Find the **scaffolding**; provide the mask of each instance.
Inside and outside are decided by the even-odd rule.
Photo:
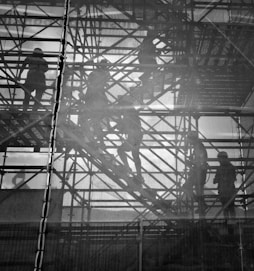
[[[181,185],[186,176],[185,160],[188,153],[185,140],[187,132],[191,129],[198,129],[202,140],[211,151],[208,158],[211,162],[210,171],[214,172],[214,151],[221,149],[234,150],[234,160],[240,173],[244,177],[247,170],[251,169],[252,134],[247,131],[252,129],[252,111],[243,107],[252,93],[252,46],[253,42],[251,38],[252,28],[248,23],[252,18],[252,13],[246,8],[252,3],[210,4],[206,6],[198,1],[189,1],[178,3],[170,1],[143,4],[138,2],[123,2],[115,1],[81,5],[77,2],[72,3],[68,15],[68,21],[64,52],[65,69],[59,69],[64,21],[63,17],[64,7],[57,3],[53,8],[50,2],[30,4],[22,1],[10,6],[8,1],[2,4],[3,8],[1,21],[4,34],[1,41],[2,54],[1,69],[1,111],[2,133],[1,148],[3,153],[2,166],[2,185],[9,181],[8,174],[33,169],[33,165],[8,165],[8,153],[10,148],[31,148],[38,155],[49,150],[51,122],[54,96],[57,91],[57,80],[59,73],[63,74],[61,105],[56,133],[55,159],[63,161],[60,169],[54,169],[54,173],[62,184],[63,198],[63,205],[73,217],[73,209],[81,208],[80,214],[95,208],[127,208],[134,209],[140,217],[150,209],[135,191],[127,191],[126,183],[121,181],[114,164],[119,163],[116,150],[122,139],[115,131],[105,131],[104,136],[107,152],[98,161],[98,153],[87,145],[83,139],[80,123],[80,114],[85,111],[82,97],[86,93],[88,76],[99,64],[99,60],[106,59],[110,77],[106,92],[111,106],[117,105],[119,95],[135,94],[139,103],[137,107],[142,121],[143,141],[141,146],[142,174],[148,187],[156,190],[158,199],[169,204],[173,214],[180,214]],[[47,89],[40,103],[41,107],[35,112],[31,106],[27,112],[23,112],[22,91],[26,92],[24,85],[24,77],[19,78],[19,70],[24,60],[35,47],[42,47],[49,66],[47,74]],[[149,83],[149,87],[142,86],[139,78],[142,73],[138,60],[138,54],[142,41],[152,28],[153,34],[152,38],[158,52],[158,64],[154,67],[154,78]],[[232,137],[222,138],[218,135],[207,135],[201,123],[202,119],[213,122],[216,118],[231,122]],[[249,127],[241,125],[241,118],[246,119]],[[48,167],[45,163],[38,171]]]
[[[208,206],[205,217],[211,219],[221,218],[223,210],[213,180],[218,165],[217,152],[226,150],[237,171],[236,209],[239,217],[249,218],[253,200],[253,111],[252,107],[253,77],[253,1],[200,1],[150,0],[42,1],[2,1],[0,3],[1,8],[0,71],[0,113],[1,129],[0,133],[1,167],[1,210],[8,207],[19,192],[24,195],[17,202],[26,210],[14,216],[6,213],[4,219],[15,219],[23,221],[40,220],[43,226],[47,219],[52,222],[89,222],[99,220],[112,220],[167,219],[198,218],[196,202],[186,200],[182,187],[188,175],[189,168],[187,164],[191,149],[186,140],[189,131],[196,130],[208,153],[208,176],[205,188],[205,199]],[[142,190],[136,180],[136,174],[133,159],[129,156],[131,171],[124,169],[117,151],[124,137],[116,127],[116,111],[120,97],[134,97],[136,101],[135,108],[141,120],[143,137],[140,151],[144,184]],[[111,74],[105,90],[109,106],[106,116],[110,121],[110,127],[103,127],[104,149],[88,140],[83,121],[88,114],[84,98],[89,87],[89,75],[101,66],[100,60],[106,60],[104,67]],[[46,74],[46,89],[41,100],[36,99],[34,92],[30,92],[25,83],[27,72],[19,73],[26,58],[30,56],[35,48],[41,48],[48,67]],[[149,35],[156,49],[156,64],[139,64],[139,55],[143,40]],[[144,84],[141,79],[143,72],[151,69],[153,76]],[[23,103],[25,93],[29,93],[31,97],[29,107],[25,111]],[[33,210],[26,202],[30,197],[38,207]],[[38,195],[33,200],[32,193]],[[44,205],[40,213],[41,201]]]

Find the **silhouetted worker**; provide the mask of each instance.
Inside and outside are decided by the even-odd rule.
[[[140,46],[140,50],[138,54],[138,59],[140,64],[145,65],[156,65],[157,63],[156,58],[157,54],[156,47],[153,43],[153,33],[152,31],[148,31],[147,35],[144,39]],[[142,85],[145,86],[147,85],[148,81],[152,75],[154,70],[157,68],[155,67],[140,67],[140,71],[144,72],[142,73],[144,74],[140,76],[140,80],[142,81]]]
[[[96,70],[95,70],[89,74],[87,82],[87,91],[85,95],[85,101],[93,104],[96,106],[102,106],[107,106],[108,102],[107,97],[105,92],[110,78],[110,74],[108,70],[107,64],[107,60],[103,59],[104,60],[101,60]]]
[[[217,156],[219,161],[220,165],[217,170],[216,173],[214,180],[213,179],[214,184],[218,184],[218,190],[219,198],[222,204],[224,209],[223,212],[224,216],[226,219],[231,218],[229,217],[234,218],[235,216],[234,197],[236,190],[234,183],[236,180],[236,173],[235,168],[229,161],[227,152],[221,151],[223,152],[219,152]]]
[[[36,90],[35,99],[40,102],[44,92],[45,92],[46,88],[46,81],[45,74],[48,70],[48,65],[47,61],[43,58],[43,51],[39,48],[35,48],[32,55],[27,57],[24,61],[21,67],[19,77],[20,78],[22,73],[26,67],[27,65],[28,67],[28,71],[24,86],[26,89],[26,91],[24,91],[24,95],[25,95],[23,104],[24,106],[24,110],[27,110],[31,96],[31,93]],[[37,109],[39,105],[35,100],[34,109]]]
[[[198,133],[195,131],[190,131],[187,136],[187,139],[193,149],[193,151],[190,157],[190,167],[189,176],[183,188],[190,191],[190,195],[194,186],[194,198],[198,203],[198,210],[200,214],[200,215],[204,215],[205,210],[207,206],[204,200],[204,187],[206,180],[208,164],[207,163],[207,158],[208,158],[206,149],[201,141],[198,137]]]
[[[106,120],[106,125],[108,129],[109,125],[107,116],[108,100],[106,95],[106,91],[108,83],[110,78],[110,74],[107,67],[107,60],[101,60],[96,70],[89,74],[87,82],[87,91],[84,97],[85,103],[85,107],[86,111],[83,115],[82,121],[82,125],[86,132],[86,134],[90,140],[96,141],[98,143],[102,146],[104,145],[103,140],[103,120]]]
[[[140,181],[142,185],[143,181],[141,170],[140,147],[143,136],[141,125],[141,122],[138,111],[135,109],[132,98],[124,96],[124,97],[120,98],[118,105],[119,107],[121,117],[118,123],[118,127],[121,133],[125,135],[126,137],[122,144],[118,149],[118,154],[122,161],[125,167],[129,170],[131,170],[128,161],[127,152],[132,152],[133,161],[135,165],[137,176],[138,181]]]

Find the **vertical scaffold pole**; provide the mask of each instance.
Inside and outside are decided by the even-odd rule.
[[[45,239],[47,223],[48,216],[50,204],[51,194],[51,183],[53,171],[54,170],[53,166],[55,150],[56,141],[56,135],[58,115],[59,111],[62,92],[63,76],[65,61],[66,47],[67,43],[66,39],[68,23],[69,19],[69,14],[70,0],[65,0],[64,8],[63,25],[63,29],[61,41],[60,55],[59,64],[58,62],[59,73],[57,77],[56,86],[55,103],[53,109],[52,115],[50,136],[49,143],[49,148],[47,168],[47,175],[46,186],[44,194],[42,210],[39,228],[38,240],[35,261],[34,271],[41,271],[42,269],[43,258],[45,250]]]
[[[239,247],[240,253],[241,267],[241,271],[244,271],[244,262],[243,255],[244,257],[243,253],[243,249],[242,234],[242,227],[240,221],[239,223]]]
[[[139,253],[138,257],[139,255],[138,264],[138,270],[141,271],[142,271],[143,265],[143,221],[141,218],[138,223],[139,223]]]

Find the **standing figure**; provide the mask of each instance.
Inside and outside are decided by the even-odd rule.
[[[106,65],[107,64],[107,60],[103,59],[104,60],[101,60],[96,70],[95,70],[89,74],[87,82],[87,91],[85,95],[85,101],[88,105],[89,107],[93,108],[93,106],[95,106],[99,108],[101,107],[105,107],[109,104],[108,103],[107,97],[105,92],[110,78],[110,74]]]
[[[19,77],[20,78],[22,73],[26,67],[27,65],[28,67],[28,71],[24,86],[26,90],[24,92],[24,100],[23,104],[24,108],[24,111],[27,110],[31,96],[31,92],[36,91],[35,98],[38,102],[36,102],[35,100],[34,109],[37,109],[39,105],[38,104],[41,100],[42,96],[46,89],[46,81],[45,74],[48,70],[48,65],[47,61],[43,58],[43,51],[39,48],[35,48],[32,55],[27,57],[24,61],[21,67]]]
[[[157,54],[156,47],[153,43],[153,33],[150,31],[148,31],[147,35],[144,39],[140,46],[140,50],[138,54],[138,59],[140,64],[143,65],[156,65],[157,63],[156,58]],[[152,67],[143,67],[139,69],[144,73],[140,77],[143,86],[147,86],[149,78],[151,77],[155,68],[155,67],[150,66]]]
[[[128,161],[127,152],[132,152],[133,161],[135,165],[137,176],[137,178],[142,184],[143,180],[141,170],[140,150],[140,146],[142,141],[143,135],[141,125],[141,121],[138,112],[135,108],[133,103],[132,98],[124,96],[126,97],[121,98],[119,102],[120,118],[118,122],[118,128],[122,134],[126,137],[123,143],[119,146],[118,150],[118,154],[124,165],[129,171],[130,169]]]
[[[108,61],[104,60],[101,60],[96,70],[89,74],[87,82],[87,91],[84,96],[85,104],[85,111],[82,117],[81,124],[84,129],[85,134],[89,141],[94,141],[98,143],[103,147],[104,143],[103,142],[103,120],[106,120],[105,126],[109,127],[109,122],[107,116],[108,98],[107,100],[106,92],[107,86],[110,78],[110,74],[106,65]]]
[[[216,173],[214,180],[214,184],[218,184],[218,190],[219,198],[223,206],[223,210],[224,216],[226,219],[235,217],[234,196],[236,191],[234,183],[236,180],[236,173],[235,168],[229,161],[227,152],[221,151],[223,152],[219,152],[217,156],[219,161],[220,165],[217,170]]]
[[[208,155],[205,147],[201,141],[198,137],[198,133],[195,131],[190,131],[188,134],[187,139],[193,149],[193,151],[190,157],[190,167],[189,176],[185,184],[184,183],[184,188],[189,191],[194,189],[194,193],[193,195],[194,199],[198,202],[198,210],[200,215],[204,215],[207,206],[204,200],[204,186],[206,181],[207,171],[208,166],[207,161]]]

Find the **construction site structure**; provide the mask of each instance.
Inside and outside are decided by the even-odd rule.
[[[217,155],[221,151],[226,151],[237,172],[235,199],[236,221],[247,221],[251,223],[253,208],[253,129],[254,125],[253,90],[254,0],[211,1],[177,0],[101,0],[85,1],[73,0],[57,1],[0,0],[1,29],[0,48],[1,53],[0,66],[0,140],[1,178],[0,205],[3,237],[9,229],[9,223],[33,223],[37,242],[34,270],[42,270],[43,256],[46,251],[62,243],[69,245],[64,255],[75,246],[75,234],[87,241],[94,235],[85,227],[93,227],[93,223],[100,221],[111,223],[125,221],[127,227],[134,227],[135,237],[139,236],[144,220],[153,241],[160,234],[167,236],[181,236],[181,245],[192,242],[200,231],[199,239],[201,245],[206,233],[214,233],[217,223],[222,226],[224,207],[220,202],[213,179],[219,165]],[[132,156],[128,156],[130,168],[124,166],[118,154],[119,147],[126,137],[117,127],[120,101],[131,97],[141,122],[143,137],[140,148],[142,180],[137,175]],[[207,208],[204,215],[199,213],[197,202],[188,198],[182,188],[188,176],[190,168],[188,163],[192,150],[187,138],[189,131],[196,131],[208,153],[208,172],[204,191]],[[101,68],[107,71],[109,76],[104,92],[108,101],[107,110],[97,109],[104,122],[100,126],[103,144],[98,144],[95,131],[98,126],[97,118],[90,117],[91,109],[86,101],[89,85],[89,75]],[[27,80],[32,65],[29,61],[37,49],[42,50],[42,55],[48,66],[45,72],[46,85],[42,98],[38,98],[37,88],[42,82],[34,82],[32,93]],[[156,64],[140,63],[140,54],[143,42],[148,36],[154,47]],[[124,267],[96,267],[91,264],[90,270],[158,270],[138,265],[144,261],[136,259],[133,267],[130,262]],[[238,238],[242,238],[242,232],[238,224],[233,226]],[[45,242],[47,230],[51,225],[58,225],[51,228],[49,243]],[[132,252],[143,252],[142,241]],[[85,263],[80,259],[76,270],[83,270]],[[29,105],[23,106],[26,94],[30,97]],[[241,270],[245,270],[243,256],[239,262]],[[122,236],[130,232],[120,225]],[[208,235],[217,242],[220,235]],[[106,246],[101,245],[99,250],[106,254]],[[88,258],[93,254],[86,245]],[[59,263],[57,270],[65,270]],[[6,267],[6,262],[0,260],[0,264]],[[210,229],[202,223],[212,224]],[[66,238],[68,230],[72,237]],[[158,246],[163,250],[163,241]],[[28,60],[28,67],[22,68]],[[121,251],[127,251],[125,244]],[[183,251],[178,249],[178,257]],[[107,245],[108,240],[101,237]],[[156,266],[160,266],[158,257]],[[146,81],[142,79],[148,74]],[[90,129],[86,126],[87,119]],[[179,230],[182,224],[184,230]]]

